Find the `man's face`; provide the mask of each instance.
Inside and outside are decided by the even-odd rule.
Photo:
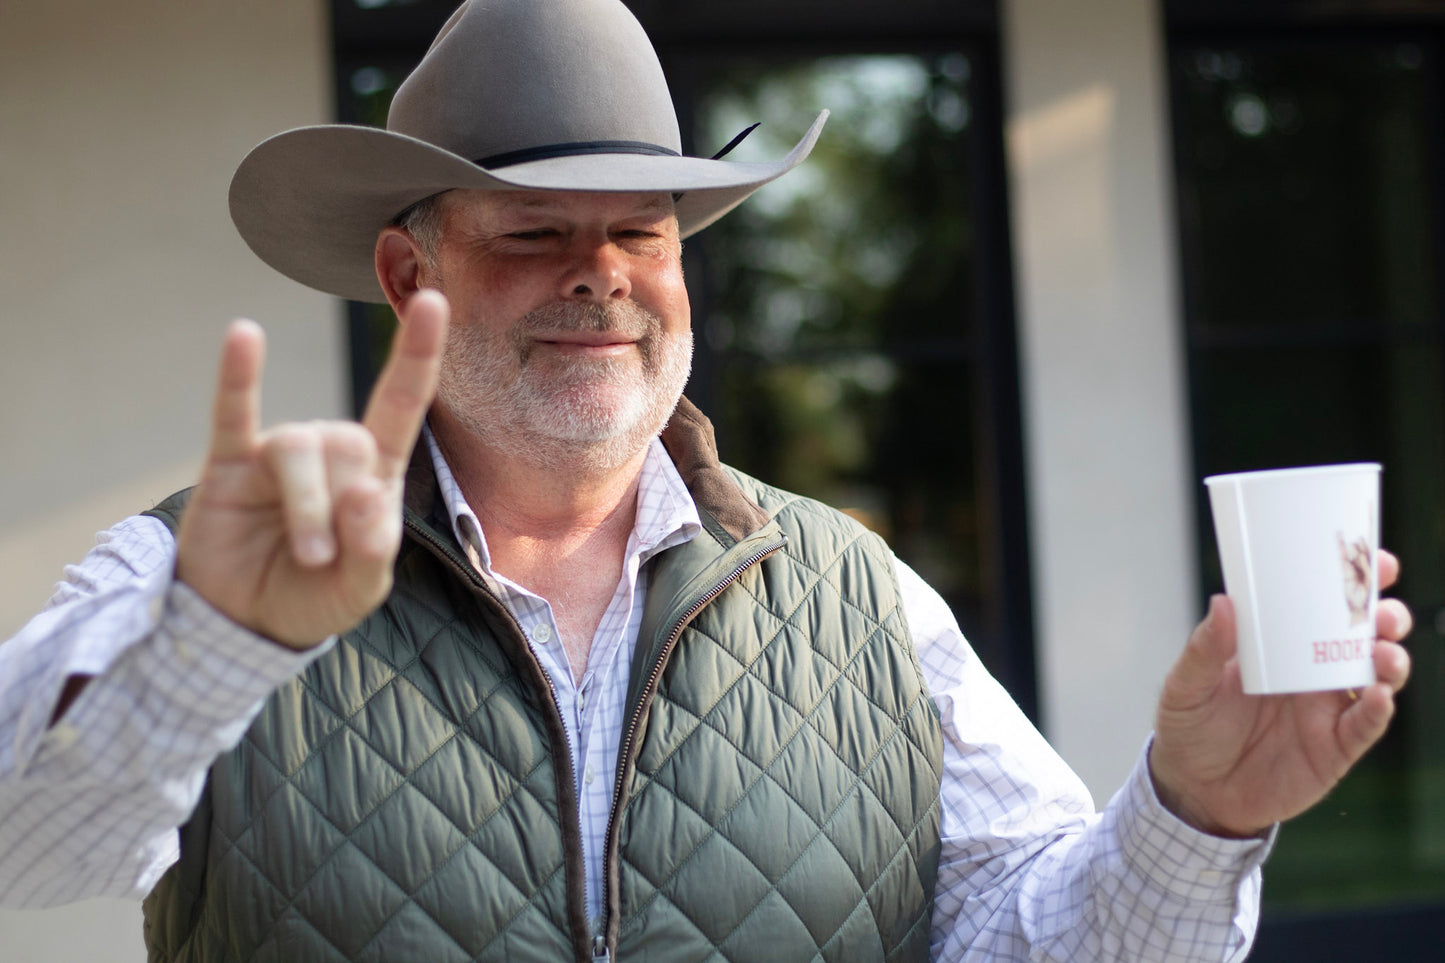
[[[472,433],[503,450],[526,455],[583,455],[603,464],[620,464],[639,451],[669,417],[687,379],[692,349],[689,307],[680,264],[681,247],[670,197],[665,194],[453,191],[442,198],[443,232],[436,262],[425,282],[438,286],[452,303],[453,317],[439,388],[439,402]]]

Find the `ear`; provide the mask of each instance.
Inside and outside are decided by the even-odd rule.
[[[425,284],[423,273],[423,256],[414,238],[401,227],[389,226],[382,230],[378,237],[374,254],[375,270],[382,289],[393,310],[398,310],[401,304]]]

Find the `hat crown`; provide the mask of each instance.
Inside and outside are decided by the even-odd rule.
[[[674,108],[657,55],[636,18],[619,0],[466,0],[446,23],[419,65],[398,89],[389,112],[386,129],[427,142],[473,161],[558,145],[624,141],[648,144],[680,152],[680,137]]]
[[[673,196],[679,232],[685,237],[718,219],[758,188],[799,164],[814,146],[827,112],[823,111],[788,156],[772,162],[743,162],[681,156],[678,122],[657,56],[636,18],[619,0],[468,0],[453,13],[423,59],[394,96],[386,129],[351,124],[307,126],[279,133],[254,147],[240,163],[231,182],[230,207],[238,231],[259,257],[286,275],[325,292],[361,300],[385,300],[373,267],[378,233],[419,200],[447,190],[599,191],[666,192]]]

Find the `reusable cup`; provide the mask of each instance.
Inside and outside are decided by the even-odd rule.
[[[1348,464],[1218,475],[1206,478],[1226,591],[1236,611],[1239,659],[1244,691],[1253,694],[1298,692],[1361,687],[1375,681],[1372,656],[1378,595],[1379,464]]]

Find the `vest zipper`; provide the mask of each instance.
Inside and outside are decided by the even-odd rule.
[[[566,734],[567,724],[560,710],[556,687],[547,671],[542,667],[526,642],[526,635],[519,622],[489,588],[468,561],[456,554],[450,545],[435,536],[419,523],[406,518],[403,527],[419,540],[431,547],[437,558],[450,567],[462,578],[495,602],[498,609],[522,641],[521,650],[545,685],[553,716],[563,729],[563,743],[560,754],[564,763],[565,784],[558,789],[575,794],[576,775]],[[574,798],[572,807],[577,819],[577,859],[583,860],[580,819],[580,800]],[[594,959],[607,960],[605,938],[602,945],[604,956],[599,958],[595,956],[596,940],[593,941]],[[585,881],[579,904],[585,907]],[[585,918],[585,908],[579,910]],[[569,894],[568,904],[574,902]],[[582,870],[585,879],[585,864]]]
[[[644,709],[650,704],[672,651],[686,626],[712,601],[747,570],[783,547],[787,537],[783,535],[751,554],[695,601],[674,625],[650,671],[646,684],[633,711],[629,717],[619,746],[618,765],[604,842],[603,872],[604,902],[603,936],[599,936],[604,954],[608,951],[606,940],[611,930],[615,908],[611,904],[611,885],[613,839],[616,832],[624,771],[627,766]]]

